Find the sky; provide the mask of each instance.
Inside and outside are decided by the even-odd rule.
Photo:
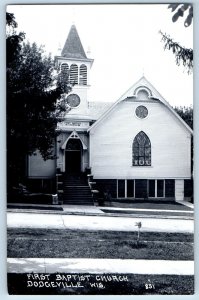
[[[182,19],[175,23],[172,22],[172,15],[167,4],[127,4],[110,5],[106,4],[102,5],[69,5],[11,5],[7,6],[7,11],[14,13],[18,26],[18,30],[26,33],[26,39],[39,45],[44,45],[47,53],[51,53],[53,57],[60,54],[58,49],[63,47],[69,31],[72,24],[75,24],[86,53],[90,49],[90,53],[86,56],[95,59],[91,70],[91,85],[89,95],[89,101],[116,101],[136,82],[144,75],[165,99],[173,106],[188,106],[193,104],[193,75],[188,75],[183,66],[180,67],[176,65],[174,55],[169,51],[163,49],[164,44],[161,40],[160,30],[165,33],[171,36],[175,41],[188,48],[193,48],[193,25],[185,28]]]

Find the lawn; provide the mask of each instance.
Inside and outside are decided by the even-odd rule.
[[[192,234],[173,233],[141,232],[139,246],[136,242],[137,238],[137,232],[121,232],[99,231],[65,230],[12,229],[8,229],[8,257],[30,257],[85,258],[110,258],[114,259],[118,258],[123,259],[149,259],[172,260],[193,260],[194,255],[193,236]]]
[[[9,294],[16,295],[59,295],[63,294],[68,295],[155,295],[189,295],[194,293],[194,276],[188,276],[166,275],[163,276],[159,275],[147,275],[125,274],[124,276],[127,280],[121,282],[113,281],[106,282],[105,280],[96,281],[96,276],[100,277],[99,274],[84,274],[89,276],[89,280],[81,281],[81,287],[70,287],[64,288],[50,287],[46,288],[32,287],[27,287],[27,274],[8,274],[8,290]],[[55,283],[56,283],[56,274],[49,274],[49,281]],[[109,274],[106,274],[105,277],[109,276]]]
[[[173,201],[160,201],[156,200],[152,201],[144,201],[140,200],[138,201],[134,200],[132,201],[122,201],[112,202],[108,205],[108,202],[106,206],[110,206],[117,208],[129,208],[150,209],[171,210],[192,211],[193,211],[193,209],[180,203]]]
[[[177,216],[181,216],[186,217],[193,218],[193,214],[190,210],[190,212],[186,212],[182,210],[182,211],[179,212],[179,211],[176,212],[175,210],[167,212],[161,211],[162,210],[156,211],[149,211],[145,210],[139,211],[131,211],[116,209],[118,210],[113,210],[106,208],[101,209],[102,211],[106,213],[128,215],[129,217],[129,215],[133,216],[138,215],[142,215],[151,217],[152,216],[164,216],[162,217],[168,216],[166,217],[170,216],[173,217]]]
[[[90,231],[74,230],[14,229],[8,229],[8,257],[35,257],[80,258],[144,259],[177,260],[193,260],[193,235],[179,233],[141,232],[141,238],[139,247],[136,243],[137,237],[137,232]],[[89,281],[80,281],[80,287],[75,287],[76,282],[72,282],[74,285],[62,287],[56,285],[56,273],[49,275],[49,280],[53,286],[40,288],[36,286],[28,287],[27,280],[27,274],[22,274],[8,273],[8,288],[9,294],[18,295],[189,295],[194,293],[194,276],[160,275],[118,274],[116,276],[125,276],[126,280],[121,282],[111,281],[95,280],[99,274],[85,274],[89,277]],[[115,276],[116,274],[106,274],[104,276]],[[66,273],[62,275],[75,275]]]

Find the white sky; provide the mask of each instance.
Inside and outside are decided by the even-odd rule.
[[[184,19],[174,23],[171,21],[172,15],[167,4],[141,4],[137,5],[133,4],[127,5],[122,4],[116,5],[93,5],[11,5],[7,7],[7,12],[13,12],[17,21],[19,30],[26,32],[26,38],[31,42],[35,42],[39,45],[44,45],[47,53],[51,52],[53,56],[59,54],[58,49],[59,45],[63,48],[66,39],[69,31],[72,24],[75,23],[83,46],[86,52],[90,47],[91,53],[88,58],[93,58],[94,62],[91,72],[90,101],[115,101],[144,74],[145,76],[171,105],[175,106],[184,105],[189,105],[193,103],[193,75],[188,75],[184,67],[176,67],[174,55],[169,51],[163,49],[163,44],[159,30],[168,34],[176,41],[188,48],[193,48],[193,26],[185,28],[183,24]]]

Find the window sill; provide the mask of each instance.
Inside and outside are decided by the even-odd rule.
[[[138,165],[134,166],[134,165],[130,167],[135,168],[140,168],[141,166],[141,168],[145,167],[149,168],[153,168],[153,166],[143,165]]]

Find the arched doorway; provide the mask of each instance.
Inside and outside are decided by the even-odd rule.
[[[70,138],[72,139],[69,139],[66,145],[65,154],[65,170],[67,174],[78,174],[81,172],[81,168],[82,150],[82,145],[80,140],[78,139]]]

